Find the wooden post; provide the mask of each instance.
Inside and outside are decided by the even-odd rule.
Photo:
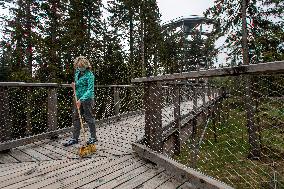
[[[58,106],[57,99],[57,88],[50,88],[48,91],[48,129],[49,131],[53,131],[57,129],[57,104]],[[56,135],[52,135],[51,138],[57,138],[57,136]]]
[[[6,87],[0,87],[0,143],[11,140],[12,137],[10,136],[12,135],[11,130],[12,129],[11,126],[12,126],[9,114],[9,103],[8,92],[8,88]]]
[[[202,97],[203,105],[207,104],[206,103],[206,94],[205,83],[202,83],[202,91],[201,89],[202,93]]]
[[[261,154],[260,143],[260,139],[258,131],[258,127],[255,123],[255,119],[254,101],[252,91],[253,93],[252,86],[252,80],[251,76],[247,76],[245,77],[246,83],[245,93],[246,95],[244,96],[246,111],[246,115],[248,132],[250,149],[250,154],[249,152],[248,158],[253,159],[259,159],[259,158]]]
[[[214,137],[214,141],[217,142],[217,136],[216,121],[216,111],[218,111],[215,104],[213,106],[213,110],[211,112],[212,121],[213,129]]]
[[[180,100],[181,102],[180,95],[180,90],[179,86],[175,84],[173,88],[174,92],[174,123],[175,121],[174,126],[177,130],[174,135],[174,153],[175,155],[179,155],[180,153],[181,147],[180,130],[181,132],[180,117]]]
[[[114,87],[114,88],[114,109],[116,117],[118,114],[119,116],[120,104],[119,89],[120,88]]]
[[[162,95],[162,86],[160,82],[149,82],[144,84],[144,96],[145,118],[145,136],[147,144],[153,150],[154,150],[158,152],[163,152],[162,131]]]
[[[197,94],[197,90],[196,85],[193,85],[193,110],[194,116],[197,112],[197,101],[198,97]],[[197,127],[197,121],[198,120],[194,119],[192,124],[193,128],[192,132],[192,136],[194,139],[197,130],[196,125]]]
[[[27,121],[26,126],[26,136],[30,136],[32,133],[32,124],[31,109],[31,87],[27,87],[26,89],[27,95],[27,104],[26,115],[27,119],[26,123]]]
[[[195,116],[197,112],[198,98],[197,91],[197,84],[193,85],[193,113],[194,117],[192,121],[192,126],[191,149],[191,166],[194,167],[196,166],[196,147],[197,143],[196,139],[197,129],[197,116]]]

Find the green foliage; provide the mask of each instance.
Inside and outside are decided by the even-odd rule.
[[[273,176],[275,173],[277,177],[276,180],[277,184],[281,189],[284,185],[283,168],[283,150],[284,144],[283,119],[284,117],[282,112],[283,108],[283,100],[279,101],[272,99],[265,99],[260,102],[258,115],[260,120],[259,125],[261,129],[262,145],[260,160],[253,161],[248,159],[247,155],[249,151],[249,144],[247,140],[248,136],[246,124],[246,112],[235,105],[240,101],[239,99],[229,98],[222,105],[221,118],[226,117],[225,121],[218,124],[216,129],[217,133],[217,142],[214,138],[214,131],[212,122],[210,122],[203,142],[200,148],[199,159],[197,166],[198,170],[223,182],[227,183],[235,188],[263,188],[267,188],[273,184],[274,184]],[[190,150],[188,146],[184,146],[181,155],[176,159],[184,164],[189,165],[190,155]],[[278,124],[271,122],[271,118],[278,120]]]
[[[249,55],[251,63],[255,63],[271,61],[283,60],[283,42],[284,36],[283,23],[284,5],[283,1],[277,1],[269,0],[265,1],[259,0],[248,1],[247,8],[248,33],[249,47]],[[220,1],[215,1],[214,6],[210,8],[205,12],[205,16],[211,19],[215,20],[215,34],[213,38],[217,39],[222,36],[226,36],[226,43],[224,47],[229,49],[228,57],[234,57],[232,64],[241,64],[242,50],[242,23],[240,18],[241,16],[241,4],[242,0],[234,1],[236,0],[230,0],[226,1],[222,0]]]
[[[108,10],[110,14],[109,18],[110,24],[116,31],[122,31],[126,34],[117,34],[121,41],[127,41],[129,45],[123,47],[129,49],[129,53],[127,53],[126,59],[128,71],[130,74],[128,79],[128,83],[133,77],[139,77],[149,75],[153,75],[158,73],[158,61],[160,56],[159,52],[160,44],[162,38],[161,33],[161,28],[159,22],[160,17],[157,5],[156,0],[145,0],[136,2],[132,1],[124,0],[117,0],[113,1],[110,1]]]

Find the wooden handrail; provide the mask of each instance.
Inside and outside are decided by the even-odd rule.
[[[51,83],[35,83],[17,82],[0,82],[0,87],[71,87],[71,84],[67,84]],[[133,88],[138,86],[132,85],[95,85],[95,88],[100,88],[100,87],[104,88],[109,87],[115,88],[113,87],[120,88]]]
[[[227,67],[215,69],[204,70],[187,72],[181,73],[169,74],[157,76],[145,77],[133,79],[131,82],[134,83],[138,83],[160,81],[165,81],[182,80],[198,78],[218,77],[231,76],[236,76],[246,74],[252,74],[271,73],[284,72],[284,61],[275,61],[277,62],[260,63],[258,64],[244,65],[236,67]]]

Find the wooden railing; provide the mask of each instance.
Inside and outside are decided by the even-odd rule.
[[[70,96],[66,96],[71,102],[73,97],[70,84],[44,83],[36,83],[14,82],[0,82],[0,147],[0,151],[6,150],[31,143],[40,140],[47,138],[56,138],[60,134],[73,131],[72,123],[63,128],[59,128],[58,123],[58,102],[58,89],[68,88]],[[12,130],[12,121],[13,115],[11,115],[9,99],[9,93],[8,91],[12,88],[16,88],[26,92],[27,94],[27,106],[32,106],[29,103],[32,89],[41,88],[47,89],[47,97],[46,101],[47,107],[46,117],[47,123],[46,122],[47,128],[44,132],[37,134],[32,134],[32,118],[31,113],[29,107],[24,107],[28,110],[19,109],[16,111],[20,111],[24,112],[26,120],[25,127],[25,133],[20,135],[25,135],[24,137],[18,138],[13,138],[11,128]],[[96,121],[96,124],[99,125],[104,122],[111,121],[115,121],[123,117],[128,116],[133,114],[142,113],[140,109],[131,108],[134,110],[132,111],[122,112],[121,110],[122,106],[131,106],[128,104],[121,104],[122,101],[120,91],[124,89],[128,89],[135,90],[136,86],[126,85],[95,85],[95,91],[105,88],[111,89],[112,94],[107,94],[107,98],[111,98],[113,106],[111,109],[114,111],[110,113],[111,117],[104,117]],[[71,105],[70,119],[72,119],[72,103]],[[99,99],[102,101],[108,101],[105,99]],[[13,125],[13,127],[17,127],[17,125]]]
[[[183,117],[180,113],[180,90],[178,86],[180,82],[194,81],[198,84],[198,80],[205,81],[211,78],[231,76],[249,75],[270,74],[284,73],[284,61],[279,61],[277,62],[272,62],[241,66],[237,67],[231,67],[207,70],[194,71],[190,72],[156,76],[155,77],[139,78],[133,79],[131,83],[138,84],[143,83],[145,93],[143,98],[145,110],[145,138],[133,144],[134,150],[142,157],[146,158],[159,165],[173,171],[177,174],[175,177],[181,181],[188,179],[198,188],[231,188],[231,187],[214,180],[208,179],[204,179],[205,176],[200,173],[198,173],[189,168],[185,169],[176,162],[168,159],[164,155],[171,156],[174,154],[179,154],[182,143],[194,136],[198,122],[203,122],[209,118],[213,120],[213,124],[216,124],[217,119],[220,119],[220,106],[222,106],[222,100],[229,95],[224,88],[213,88],[218,91],[214,97],[200,107],[197,106],[196,89],[194,85],[191,85],[194,89],[191,94],[193,97],[193,111]],[[170,123],[171,126],[163,127],[162,122],[162,84],[172,82],[175,95],[174,102],[174,122]],[[195,167],[198,150],[198,144],[197,144],[193,150],[195,154],[193,153],[191,159],[191,167]],[[249,96],[246,95],[251,93],[249,84],[246,88],[247,94],[243,94],[245,103],[249,102]],[[253,111],[251,105],[245,107],[248,116]],[[203,91],[203,95],[212,96],[212,92],[208,91]],[[250,134],[252,138],[257,136],[257,132]],[[248,123],[251,122],[249,116],[247,119]],[[248,77],[248,83],[250,83],[250,77]],[[254,129],[253,125],[248,128]],[[207,87],[207,89],[212,89],[212,87]],[[200,88],[204,90],[205,86]],[[195,141],[195,142],[200,143],[200,141]],[[203,136],[199,138],[202,140]]]
[[[175,128],[174,131],[176,132],[170,132],[172,136],[177,134],[175,133],[181,133],[180,128],[181,127],[180,123],[182,118],[180,114],[180,98],[178,84],[181,81],[195,80],[197,81],[201,79],[215,77],[235,76],[242,75],[255,75],[265,73],[284,73],[284,64],[283,60],[278,62],[264,63],[235,67],[223,68],[208,70],[194,71],[190,72],[167,75],[155,76],[156,77],[137,78],[132,80],[132,83],[144,83],[144,94],[145,118],[145,142],[151,149],[159,152],[163,152],[163,148],[164,140],[163,133],[165,133],[162,124],[162,103],[161,99],[162,93],[161,94],[163,82],[172,82],[174,86],[173,91],[174,89],[175,96],[174,103],[175,107],[174,114],[174,125],[172,122],[171,125]],[[193,90],[192,94],[193,98],[193,113],[192,120],[188,120],[187,122],[198,119],[193,116],[201,113],[197,109],[196,89],[192,84]],[[219,100],[220,102],[220,97],[226,97],[225,89],[219,89],[218,93],[214,96],[215,100]],[[203,99],[205,95],[211,96],[211,90],[203,92]],[[193,134],[195,129],[195,123],[193,123]],[[180,146],[179,142],[173,145],[176,146]],[[205,111],[204,106],[207,104],[204,104],[202,111]],[[200,89],[206,89],[203,85]],[[210,108],[208,105],[206,109]],[[206,87],[209,89],[211,87]]]

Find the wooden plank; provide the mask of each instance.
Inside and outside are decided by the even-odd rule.
[[[34,162],[27,162],[23,163],[14,163],[2,164],[6,166],[1,166],[0,171],[0,177],[6,174],[7,172],[12,170],[13,171],[14,171],[22,167],[28,165],[32,165],[36,163]]]
[[[15,177],[10,177],[2,182],[5,184],[2,186],[6,188],[4,189],[12,189],[21,187],[22,188],[40,188],[37,186],[46,184],[45,183],[45,178],[50,178],[57,179],[57,174],[63,174],[69,172],[67,171],[75,170],[80,167],[88,165],[92,165],[94,163],[99,162],[103,163],[103,158],[99,158],[95,160],[94,159],[72,160],[69,159],[63,160],[49,161],[54,163],[51,164],[37,167],[19,175]],[[0,177],[0,181],[2,180]]]
[[[117,189],[125,189],[140,188],[146,182],[152,178],[158,175],[165,170],[152,169],[150,169],[148,170],[142,174],[139,175],[135,177],[128,182],[126,182],[118,186]]]
[[[67,178],[61,179],[61,183],[55,182],[57,183],[55,183],[51,185],[45,187],[47,188],[57,188],[58,186],[61,188],[65,188],[72,189],[78,188],[79,185],[81,189],[83,185],[84,185],[97,179],[101,179],[102,177],[107,176],[113,173],[131,165],[137,161],[137,159],[132,156],[131,158],[131,155],[129,159],[126,158],[128,157],[120,158],[118,159],[109,163],[103,165],[99,167],[94,167],[91,169],[85,170],[79,174]],[[59,184],[61,184],[61,187],[60,186]]]
[[[40,162],[39,161],[35,162],[28,162],[20,163],[16,164],[19,166],[11,168],[7,170],[5,170],[5,172],[0,173],[0,178],[4,180],[5,178],[8,179],[14,177],[16,177],[22,174],[29,172],[31,170],[36,168],[40,166],[46,166],[51,165],[54,163],[51,161],[44,161]]]
[[[78,165],[74,165],[67,167],[64,168],[66,169],[61,169],[57,171],[37,179],[35,183],[34,180],[30,180],[29,184],[22,188],[28,188],[26,189],[33,188],[61,188],[59,187],[70,188],[66,187],[69,183],[70,187],[75,185],[77,186],[75,181],[75,183],[70,184],[70,182],[79,180],[79,179],[83,177],[83,178],[87,175],[92,171],[94,171],[98,172],[98,171],[103,169],[103,167],[110,167],[116,164],[119,164],[126,160],[132,158],[130,157],[124,157],[119,159],[119,161],[108,161],[105,157],[104,159],[100,158],[101,159],[97,158],[96,160],[92,160],[91,163],[89,162]],[[24,182],[27,183],[27,181]]]
[[[35,165],[34,165],[23,167],[17,171],[12,171],[4,176],[0,177],[0,182],[2,183],[1,187],[10,188],[17,188],[20,186],[24,186],[25,184],[24,183],[30,179],[35,178],[36,178],[41,175],[44,175],[51,172],[61,168],[69,165],[73,165],[76,160],[60,160],[56,161],[39,162]]]
[[[0,153],[0,163],[4,163],[2,164],[9,163],[15,163],[20,162],[18,160],[13,157],[8,153]]]
[[[184,183],[180,186],[177,187],[177,189],[194,189],[197,187],[193,187],[195,186],[190,183],[190,182],[186,182]]]
[[[188,72],[182,73],[169,74],[157,76],[145,77],[132,79],[131,82],[134,83],[150,82],[165,81],[184,80],[188,79],[197,78],[212,77],[237,76],[245,74],[251,74],[272,73],[280,73],[284,72],[284,61],[275,61],[277,62],[260,63],[258,64],[244,65],[236,67],[229,67],[214,69],[195,71]]]
[[[50,151],[57,154],[56,157],[58,158],[56,159],[72,158],[78,158],[78,153],[74,151],[70,151],[66,150],[63,149],[63,145],[62,147],[51,145],[53,144],[46,144],[42,147],[45,148]]]
[[[50,150],[52,149],[45,147],[49,144],[43,144],[45,145],[37,144],[39,145],[35,148],[32,149],[36,151],[37,151],[53,160],[57,160],[62,159],[67,157],[64,157],[60,154],[55,151],[57,150]]]
[[[133,143],[133,147],[134,151],[136,151],[140,157],[148,159],[151,161],[164,168],[168,171],[174,174],[176,179],[180,182],[189,181],[197,187],[206,189],[207,188],[213,189],[217,188],[221,189],[233,189],[232,187],[225,184],[212,178],[208,177],[205,175],[189,167],[185,167],[185,166],[173,160],[168,158],[161,154],[157,153],[150,149],[145,147],[145,146],[138,143]]]
[[[49,156],[43,154],[39,152],[34,149],[30,148],[24,148],[26,149],[21,149],[21,151],[29,155],[34,159],[38,160],[39,161],[44,161],[53,160],[52,158],[48,157]]]
[[[154,188],[152,189],[156,188],[161,185],[165,182],[169,180],[169,179],[173,177],[169,175],[164,172],[161,172],[161,173],[152,178],[146,182],[142,185],[139,186],[139,188],[144,189],[149,189]]]
[[[43,133],[29,137],[27,137],[10,141],[5,142],[1,143],[0,144],[0,151],[17,147],[26,145],[37,141],[45,139],[51,136],[52,135],[57,135],[63,133],[69,132],[73,129],[71,128],[64,128],[55,131],[51,131]]]
[[[137,176],[144,173],[152,168],[154,168],[147,164],[144,165],[146,166],[142,166],[135,169],[129,172],[125,172],[125,174],[124,174],[109,182],[108,182],[105,184],[98,187],[96,188],[99,189],[114,188],[126,182],[131,182],[131,178],[132,179]]]
[[[75,158],[79,158],[78,154],[78,150],[81,145],[82,144],[79,144],[67,147],[64,147],[63,144],[64,139],[61,139],[57,141],[53,141],[46,145],[50,150],[55,151],[55,150],[62,155],[62,158],[66,157],[67,158],[73,159]],[[104,157],[108,157],[113,155],[110,153],[108,153],[108,149],[97,145],[97,150],[95,154],[91,154],[93,155],[90,157],[98,157],[96,156]],[[120,152],[119,154],[121,154]]]
[[[125,174],[126,173],[136,169],[140,167],[145,165],[146,163],[141,160],[137,160],[137,161],[125,166],[124,165],[122,169],[117,169],[111,173],[104,174],[104,176],[103,177],[100,173],[99,175],[97,174],[90,178],[89,180],[90,181],[83,184],[85,185],[80,185],[80,188],[83,189],[95,188],[103,185]]]
[[[33,158],[31,158],[33,157],[17,149],[10,149],[12,150],[8,153],[20,162],[30,162],[37,161]]]
[[[175,189],[181,185],[181,183],[176,180],[177,179],[171,178],[170,179],[163,183],[155,189]]]

